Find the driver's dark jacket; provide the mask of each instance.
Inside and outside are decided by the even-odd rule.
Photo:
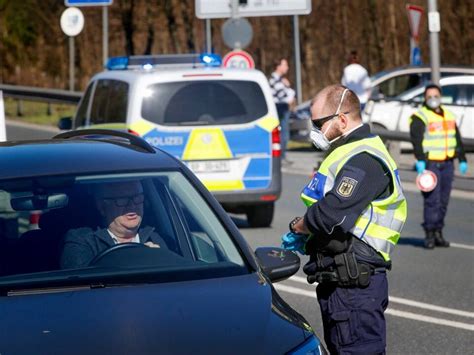
[[[65,234],[60,264],[61,269],[78,268],[87,267],[93,258],[105,250],[115,245],[114,241],[108,232],[106,228],[97,228],[95,231],[91,228],[87,227],[70,230]],[[150,241],[162,247],[167,247],[162,238],[155,232],[153,227],[147,226],[139,229],[138,234],[141,243],[145,243]]]

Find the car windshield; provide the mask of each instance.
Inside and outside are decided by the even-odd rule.
[[[179,171],[149,173],[79,176],[41,177],[18,180],[0,181],[0,288],[61,285],[73,281],[103,283],[115,281],[121,283],[151,281],[207,278],[246,273],[247,269],[237,247],[221,221],[213,210],[185,176]]]
[[[216,125],[246,123],[256,120],[266,115],[268,111],[264,95],[258,83],[252,81],[234,80],[201,80],[199,81],[190,81],[159,83],[148,86],[144,93],[141,113],[143,118],[158,124],[171,126],[202,125]]]

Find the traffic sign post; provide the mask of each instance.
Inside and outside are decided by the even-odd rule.
[[[5,141],[6,141],[6,126],[5,117],[4,104],[2,91],[0,89],[0,142]]]
[[[74,37],[78,35],[82,30],[84,26],[84,17],[81,11],[77,8],[73,7],[68,7],[62,14],[60,20],[60,24],[61,28],[66,35],[69,36],[69,90],[74,92],[74,84],[75,72],[74,70],[75,54]]]
[[[223,67],[229,68],[242,69],[254,69],[255,65],[254,61],[252,57],[248,52],[241,50],[235,50],[226,54],[223,59]]]
[[[410,38],[410,65],[421,65],[421,52],[419,46],[419,36],[421,25],[421,21],[424,10],[422,7],[408,4],[406,7],[409,23],[411,37]]]
[[[201,19],[218,18],[225,18],[232,17],[233,11],[238,11],[238,15],[241,17],[254,17],[275,16],[300,15],[309,14],[311,11],[311,0],[284,0],[274,1],[248,0],[244,3],[239,3],[238,10],[234,9],[232,5],[235,0],[222,0],[218,1],[214,0],[195,0],[196,16]]]
[[[112,4],[114,0],[65,0],[65,6],[72,6],[76,7],[83,6],[108,6]]]
[[[430,53],[430,57],[432,81],[439,86],[440,74],[440,61],[439,38],[439,33],[441,29],[440,22],[440,15],[437,9],[437,0],[428,0],[428,15],[429,23]]]
[[[244,18],[231,18],[224,23],[222,27],[222,35],[224,43],[230,48],[235,49],[242,49],[248,46],[252,39],[253,35],[253,31],[251,26],[248,20]]]
[[[105,65],[107,61],[108,57],[108,6],[112,5],[113,0],[65,0],[65,6],[74,6],[78,7],[83,6],[102,6],[102,12],[103,32],[102,30],[103,38],[103,64]]]

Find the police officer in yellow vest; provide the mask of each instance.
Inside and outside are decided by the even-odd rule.
[[[425,100],[422,108],[410,117],[410,133],[416,159],[417,159],[416,168],[420,175],[425,169],[433,171],[437,175],[438,184],[432,192],[423,192],[424,202],[424,221],[422,225],[425,231],[425,248],[432,249],[436,246],[449,247],[449,242],[444,239],[442,231],[450,195],[454,173],[453,159],[457,156],[460,160],[459,169],[462,175],[467,172],[467,163],[460,135],[456,123],[454,114],[441,105],[441,88],[436,85],[427,85],[424,95]]]
[[[359,101],[355,93],[339,84],[324,88],[314,99],[311,108],[313,128],[311,138],[316,147],[329,153],[312,179],[302,192],[302,199],[308,207],[304,217],[296,217],[290,224],[290,233],[283,238],[283,246],[295,251],[302,244],[304,253],[311,257],[304,269],[310,283],[318,282],[317,295],[322,315],[325,341],[331,354],[384,354],[386,345],[386,333],[384,312],[388,304],[388,289],[386,271],[391,268],[390,255],[398,240],[407,216],[407,206],[400,183],[397,167],[380,138],[371,134],[369,126],[362,124]]]

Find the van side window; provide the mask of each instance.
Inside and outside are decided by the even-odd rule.
[[[125,82],[116,80],[104,79],[98,81],[94,92],[94,96],[92,106],[90,113],[90,123],[93,124],[116,123],[126,123],[129,84]]]
[[[78,108],[75,119],[74,126],[75,128],[82,127],[86,125],[87,115],[89,105],[91,96],[93,91],[94,82],[92,82],[88,87],[83,97],[79,107]]]

